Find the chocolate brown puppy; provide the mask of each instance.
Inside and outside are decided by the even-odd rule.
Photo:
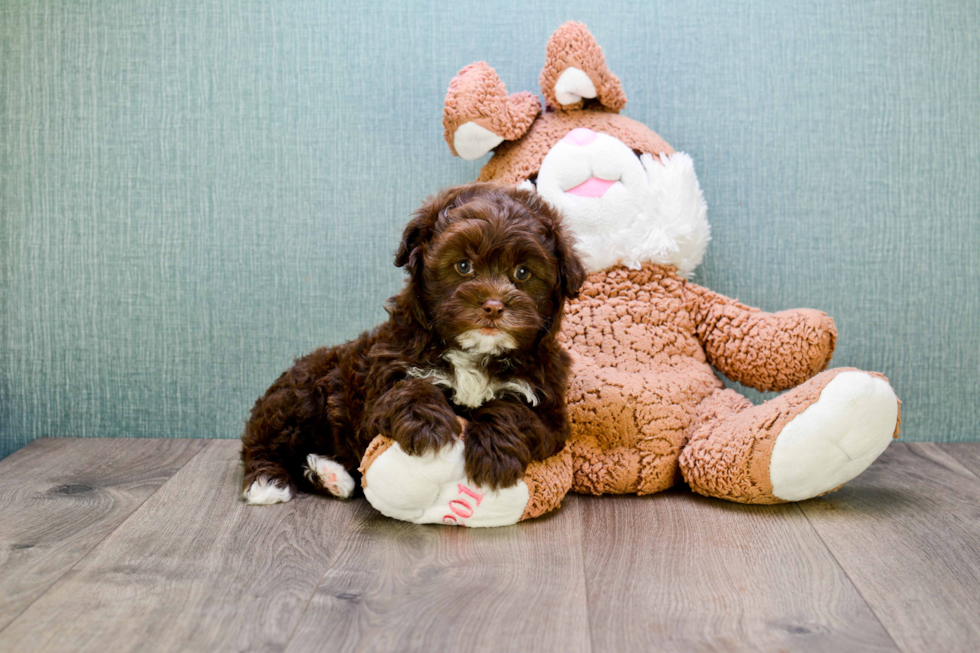
[[[353,493],[360,458],[375,435],[387,434],[412,455],[438,449],[462,434],[459,417],[466,421],[465,470],[474,483],[494,489],[516,484],[530,462],[543,460],[563,449],[569,430],[565,399],[571,359],[556,340],[566,299],[576,296],[586,275],[558,212],[534,192],[483,183],[450,188],[429,199],[406,227],[394,261],[409,272],[404,290],[387,302],[388,321],[346,344],[317,350],[297,360],[254,405],[243,435],[244,499],[253,505],[289,501],[298,490],[347,497]]]

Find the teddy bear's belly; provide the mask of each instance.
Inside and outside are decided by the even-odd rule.
[[[567,399],[572,427],[571,444],[575,468],[574,491],[589,493],[653,493],[672,486],[678,473],[678,456],[689,435],[689,428],[703,399],[722,385],[707,360],[677,287],[677,278],[672,275],[655,276],[644,283],[630,283],[617,274],[612,289],[608,279],[593,276],[589,282],[602,290],[601,294],[583,297],[570,305],[560,337],[575,361]]]
[[[571,425],[571,445],[575,466],[574,489],[579,492],[598,493],[653,493],[673,486],[678,469],[677,461],[701,401],[722,384],[707,363],[688,356],[676,355],[666,362],[657,361],[640,370],[600,364],[573,351],[576,363],[567,398]]]

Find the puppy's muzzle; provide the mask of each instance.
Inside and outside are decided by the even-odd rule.
[[[505,308],[503,303],[498,299],[488,299],[483,304],[483,310],[486,316],[491,320],[497,320],[503,316]]]

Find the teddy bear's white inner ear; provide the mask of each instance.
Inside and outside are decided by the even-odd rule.
[[[594,83],[584,71],[575,67],[569,67],[562,72],[555,85],[554,90],[557,101],[563,105],[575,104],[584,98],[596,98],[597,92]]]
[[[469,161],[477,159],[484,155],[498,145],[503,142],[504,138],[470,120],[460,126],[456,131],[453,137],[453,146],[459,156],[465,160]]]

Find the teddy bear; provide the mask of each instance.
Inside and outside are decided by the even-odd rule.
[[[647,126],[620,114],[627,101],[620,81],[607,67],[602,50],[584,25],[569,21],[550,36],[539,81],[546,108],[529,92],[509,94],[493,69],[482,61],[463,68],[449,85],[443,113],[446,140],[452,153],[470,161],[492,152],[478,179],[533,189],[563,212],[590,275],[578,298],[567,304],[560,339],[575,361],[567,399],[572,431],[564,451],[547,460],[532,464],[518,485],[493,492],[469,483],[463,470],[463,441],[423,456],[410,456],[383,435],[373,440],[362,462],[362,484],[369,502],[384,514],[407,521],[480,527],[510,524],[554,510],[568,491],[591,494],[653,494],[684,481],[695,493],[750,505],[800,501],[834,490],[866,469],[899,433],[900,402],[884,375],[850,368],[827,369],[838,337],[831,317],[807,308],[766,313],[695,284],[689,278],[702,260],[710,237],[707,210],[690,156],[676,151]],[[784,393],[758,406],[722,383],[716,372],[753,389]]]

